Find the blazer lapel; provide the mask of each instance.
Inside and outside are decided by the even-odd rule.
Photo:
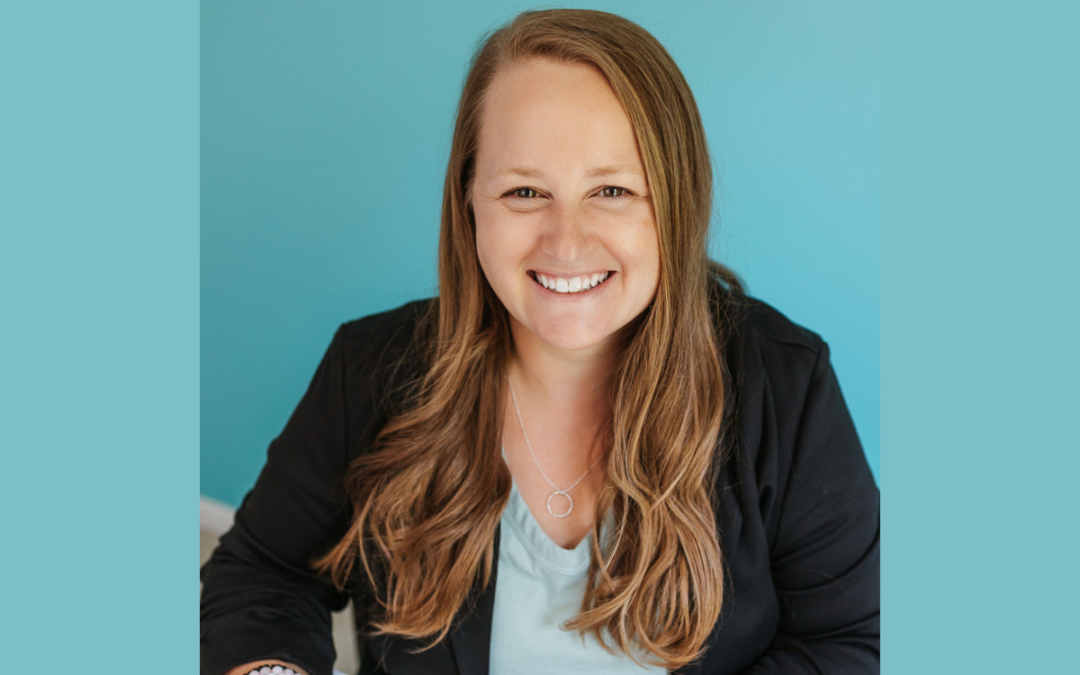
[[[499,556],[501,523],[496,529],[491,577],[487,587],[481,591],[477,585],[471,593],[467,607],[463,608],[464,616],[450,632],[451,647],[457,666],[459,675],[489,675],[489,661],[497,571]]]

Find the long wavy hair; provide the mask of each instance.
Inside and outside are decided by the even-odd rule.
[[[375,595],[371,632],[431,641],[425,649],[444,639],[471,592],[490,583],[496,529],[511,492],[511,475],[499,455],[507,364],[513,348],[507,312],[488,283],[478,261],[470,193],[485,94],[495,75],[508,65],[537,57],[592,65],[605,75],[633,126],[653,203],[661,260],[658,290],[651,305],[629,325],[613,385],[607,469],[599,495],[588,579],[580,613],[566,624],[567,629],[594,634],[606,649],[631,654],[634,646],[650,651],[655,662],[673,670],[699,657],[723,605],[724,567],[718,540],[714,487],[729,391],[709,293],[710,273],[741,297],[743,285],[734,273],[707,256],[712,197],[712,172],[705,135],[693,95],[673,59],[649,32],[622,17],[599,11],[561,9],[526,12],[486,37],[472,59],[458,107],[444,189],[439,248],[439,295],[419,324],[414,344],[424,367],[403,387],[407,403],[391,414],[370,448],[351,464],[344,483],[354,506],[353,523],[339,543],[312,563],[344,590],[358,560]],[[615,526],[607,551],[601,547],[601,524],[609,511]]]

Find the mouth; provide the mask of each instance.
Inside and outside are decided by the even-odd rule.
[[[609,271],[569,278],[563,278],[544,275],[533,270],[529,270],[527,274],[535,283],[541,291],[556,296],[575,297],[591,295],[599,291],[617,272]]]

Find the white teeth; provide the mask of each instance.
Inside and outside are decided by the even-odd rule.
[[[569,279],[554,277],[549,277],[538,273],[535,275],[538,281],[546,288],[561,293],[576,293],[588,290],[603,282],[609,276],[610,272],[604,272],[591,275],[574,277]]]

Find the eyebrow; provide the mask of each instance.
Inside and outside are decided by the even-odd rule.
[[[619,174],[626,174],[643,178],[642,172],[632,165],[620,164],[592,168],[584,174],[588,178],[594,178]],[[530,167],[510,167],[496,170],[491,177],[495,179],[505,176],[515,176],[534,179],[543,177],[543,172],[538,169]]]

